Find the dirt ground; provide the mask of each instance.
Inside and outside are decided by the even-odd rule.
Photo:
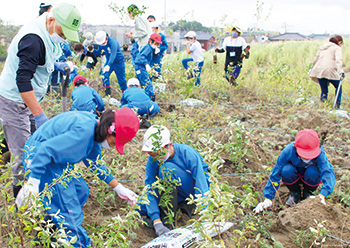
[[[227,132],[231,127],[227,126],[228,121],[240,121],[246,129],[251,131],[249,138],[249,145],[250,151],[243,160],[245,172],[264,172],[267,164],[271,161],[276,161],[278,155],[287,144],[293,141],[297,130],[301,130],[306,128],[315,129],[319,134],[327,155],[334,167],[344,167],[349,166],[349,156],[348,158],[350,132],[347,131],[350,123],[348,119],[331,115],[316,103],[316,108],[312,108],[308,105],[297,105],[281,99],[270,99],[265,96],[258,95],[255,90],[240,86],[224,92],[203,92],[202,96],[206,104],[211,106],[199,107],[192,107],[170,104],[166,94],[160,95],[159,100],[162,104],[159,118],[166,117],[176,113],[176,120],[196,119],[201,120],[197,129],[182,130],[178,131],[175,122],[168,121],[167,127],[176,132],[183,132],[183,140],[194,143],[198,142],[199,134],[206,132],[210,128],[215,128],[209,132],[214,136],[216,141],[223,144],[228,140]],[[271,211],[270,219],[273,223],[268,230],[272,237],[286,247],[310,247],[310,245],[297,244],[295,240],[298,231],[309,231],[310,226],[317,229],[317,223],[322,223],[328,229],[327,233],[350,242],[349,211],[341,206],[340,202],[328,203],[324,205],[313,199],[308,199],[293,207],[289,208],[282,207],[275,202]],[[88,226],[95,223],[103,223],[105,219],[121,214],[120,208],[126,207],[126,203],[117,197],[111,202],[106,201],[102,208],[98,201],[96,189],[90,185],[91,194],[84,208],[85,219],[84,226]],[[145,174],[144,166],[147,158],[138,156],[137,162],[140,166],[133,174],[134,183],[126,181],[122,184],[138,192],[138,187],[142,185]],[[139,247],[156,237],[153,230],[142,226],[134,232],[137,234],[130,247]],[[218,172],[223,175],[238,173],[236,161],[231,161],[229,156],[222,156],[225,162]],[[129,143],[126,147],[125,160],[135,161],[135,156],[141,155],[141,148],[139,144]],[[223,238],[227,247],[236,247],[236,244],[231,240],[238,235],[234,230],[240,227],[238,225],[223,234]],[[255,181],[256,175],[246,176],[246,180],[251,180],[255,191],[261,192],[266,182],[266,174],[263,181]],[[223,176],[222,179],[234,186],[241,187],[243,183],[240,176]],[[345,244],[328,237],[322,245],[329,247],[347,247]],[[289,193],[286,187],[282,186],[280,190],[280,198],[283,204],[286,200]],[[253,240],[247,239],[242,247],[256,247],[260,246]],[[116,156],[114,152],[106,152],[106,162],[109,162]],[[144,130],[140,130],[135,139],[141,144],[143,138]],[[185,225],[188,220],[181,214],[177,226]],[[126,172],[120,172],[118,179],[127,179],[130,175]],[[115,98],[120,99],[120,93],[112,89],[112,94]],[[336,170],[337,180],[342,176],[342,170]],[[181,100],[180,96],[175,95],[170,97],[175,100]],[[266,235],[267,243],[272,244],[271,239]],[[244,214],[252,214],[252,208]]]

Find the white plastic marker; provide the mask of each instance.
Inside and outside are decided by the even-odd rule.
[[[188,226],[175,229],[156,238],[151,241],[145,245],[140,248],[152,248],[156,247],[167,248],[185,248],[189,247],[197,241],[200,241],[204,239],[200,234],[201,233],[194,232],[192,225],[188,225]],[[207,230],[207,234],[213,237],[218,235],[218,229],[222,233],[232,227],[235,224],[231,222],[226,222],[225,224],[215,223],[214,227],[210,222],[203,222],[202,224],[204,228],[202,229]]]

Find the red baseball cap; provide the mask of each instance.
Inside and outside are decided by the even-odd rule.
[[[320,155],[321,151],[319,137],[316,131],[311,129],[305,129],[303,130],[298,132],[295,138],[295,143],[294,145],[299,156],[306,159],[313,159]]]
[[[160,44],[162,44],[161,40],[161,36],[157,33],[152,33],[150,37],[150,39]]]
[[[79,75],[75,77],[73,81],[74,85],[76,85],[77,81],[81,80],[82,81],[87,82],[87,79],[83,76]]]
[[[134,111],[127,107],[124,107],[114,112],[114,116],[115,122],[114,122],[116,138],[116,150],[117,150],[119,154],[124,155],[124,145],[133,139],[139,129],[140,125],[139,119],[138,118]]]

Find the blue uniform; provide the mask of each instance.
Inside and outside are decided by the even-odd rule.
[[[69,43],[65,42],[64,42],[60,43],[60,44],[62,51],[62,53],[57,62],[66,62],[68,57],[71,56],[72,56],[72,51],[71,51]],[[59,73],[57,70],[52,71],[51,80],[52,85],[56,85],[60,84]]]
[[[161,75],[162,59],[164,55],[164,53],[167,49],[168,47],[168,43],[167,43],[165,35],[161,33],[158,34],[162,37],[161,38],[162,44],[160,44],[159,49],[160,50],[159,53],[153,55],[153,57],[150,65],[158,72],[158,75]]]
[[[173,172],[173,177],[181,182],[181,185],[177,187],[178,193],[178,202],[182,202],[192,194],[203,194],[209,191],[209,185],[208,166],[198,152],[193,148],[185,144],[180,144],[174,143],[175,154],[173,158],[166,161],[163,166],[165,166],[166,170]],[[160,219],[160,213],[158,205],[160,199],[148,192],[148,199],[151,203],[148,205],[141,205],[141,215],[148,215],[152,221],[156,219]],[[157,177],[162,178],[162,174],[157,161],[153,162],[153,158],[149,157],[147,161],[145,185],[151,186],[157,179]]]
[[[101,144],[94,141],[95,129],[98,123],[94,115],[86,112],[76,111],[72,111],[59,114],[45,123],[28,139],[24,148],[23,157],[23,164],[26,170],[30,170],[29,176],[40,180],[39,193],[43,190],[46,184],[50,185],[53,181],[63,175],[65,170],[72,170],[75,164],[81,161],[102,180],[108,184],[114,179],[106,165],[101,165],[95,162],[101,158]],[[84,218],[82,208],[88,199],[89,189],[82,176],[78,178],[65,179],[65,187],[60,183],[56,184],[51,188],[52,196],[50,202],[46,197],[42,200],[44,205],[49,207],[45,210],[52,218],[56,226],[64,220],[65,231],[70,238],[77,236],[77,241],[72,245],[75,247],[90,247],[92,243],[86,231],[81,225]]]
[[[112,37],[108,37],[108,41],[106,45],[105,46],[101,46],[102,51],[103,50],[106,57],[106,62],[104,66],[108,65],[109,67],[110,65],[110,70],[107,72],[102,73],[103,79],[103,84],[104,88],[109,88],[110,86],[110,79],[109,79],[112,72],[114,71],[117,77],[118,83],[122,91],[126,90],[127,86],[125,76],[125,62],[124,55],[120,47],[118,42],[113,38]]]
[[[137,113],[140,115],[146,114],[152,116],[156,115],[159,111],[159,107],[158,103],[152,101],[148,95],[146,95],[145,91],[142,89],[135,86],[133,86],[124,91],[124,92],[121,99],[121,104],[120,108],[124,107],[125,106],[131,108],[137,108]]]
[[[88,86],[84,85],[80,85],[72,91],[72,95],[71,93],[73,103],[70,110],[86,111],[94,114],[96,110],[101,111],[105,110],[105,106],[103,101],[101,97],[96,91],[96,90]]]
[[[332,164],[330,164],[322,146],[320,155],[317,158],[313,159],[308,163],[303,162],[298,156],[293,142],[285,147],[279,156],[276,164],[272,170],[268,182],[263,191],[264,197],[268,199],[273,200],[279,187],[281,178],[284,183],[288,185],[294,184],[300,179],[309,186],[318,186],[322,180],[323,184],[320,193],[326,197],[333,192],[335,181],[335,176]]]
[[[141,85],[145,87],[145,91],[147,95],[152,96],[154,95],[153,86],[152,82],[148,73],[145,67],[146,65],[151,63],[154,51],[150,44],[146,44],[148,45],[144,46],[136,57],[134,62],[135,64],[135,73],[141,84]]]

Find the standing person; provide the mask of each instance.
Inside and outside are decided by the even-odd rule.
[[[223,42],[222,48],[216,48],[214,52],[223,53],[226,51],[225,68],[225,77],[232,85],[237,86],[238,84],[236,81],[241,71],[244,56],[247,60],[249,57],[249,47],[244,39],[239,36],[243,33],[239,27],[233,27],[231,31],[231,36],[225,38]]]
[[[52,8],[52,5],[50,4],[41,3],[39,7],[39,15],[40,17],[43,13],[47,12],[50,12]]]
[[[115,179],[106,165],[97,161],[101,159],[101,148],[109,149],[115,147],[119,154],[124,154],[124,145],[133,139],[139,128],[139,121],[137,115],[128,108],[122,108],[117,111],[107,110],[101,116],[100,120],[96,120],[95,115],[82,111],[73,111],[62,113],[49,120],[27,140],[23,154],[23,162],[27,173],[28,181],[16,197],[16,202],[19,207],[28,204],[27,199],[32,195],[37,196],[44,191],[46,185],[53,185],[50,190],[51,198],[47,193],[40,199],[44,206],[48,206],[45,210],[51,218],[58,229],[63,221],[63,228],[70,240],[76,236],[77,240],[72,246],[77,247],[91,247],[92,243],[86,231],[82,226],[83,218],[83,207],[89,197],[89,188],[81,175],[64,179],[64,184],[54,182],[74,169],[74,164],[83,161],[86,167],[112,188],[121,198],[126,200],[133,206],[136,202],[137,195],[132,191],[126,188]]]
[[[152,32],[149,23],[141,14],[139,9],[135,4],[131,4],[127,9],[130,18],[135,21],[135,33],[130,32],[125,34],[126,39],[127,38],[134,39],[138,46],[138,50],[141,51],[141,50],[144,46],[148,44],[148,41]]]
[[[142,126],[149,128],[151,124],[146,119],[151,118],[158,114],[160,109],[158,103],[152,101],[150,98],[141,87],[139,80],[136,78],[132,78],[128,80],[127,84],[128,90],[124,91],[121,99],[121,108],[125,106],[132,109],[136,108],[138,115],[142,116],[143,120]]]
[[[315,192],[318,186],[322,183],[324,183],[318,196],[321,202],[325,204],[325,198],[333,191],[335,183],[335,176],[333,168],[328,159],[319,141],[319,137],[316,131],[309,129],[305,129],[298,132],[295,138],[295,142],[288,144],[283,150],[279,156],[276,164],[272,170],[263,193],[265,200],[257,205],[253,212],[258,213],[271,206],[276,193],[280,185],[280,179],[287,186],[290,192],[289,197],[286,203],[289,206],[296,204],[301,200],[304,200]],[[303,184],[303,192],[301,191],[300,184]]]
[[[158,33],[153,33],[150,37],[149,42],[147,45],[143,47],[143,48],[137,56],[135,60],[135,64],[134,66],[136,75],[143,87],[144,86],[145,87],[145,91],[148,96],[153,100],[151,101],[155,101],[155,95],[153,90],[153,86],[152,82],[148,73],[152,71],[150,64],[156,48],[158,48],[161,43],[161,37]]]
[[[151,62],[150,66],[154,68],[154,69],[158,74],[157,78],[161,76],[162,60],[163,57],[168,47],[168,44],[165,35],[159,32],[159,24],[154,21],[150,23],[150,24],[152,28],[152,32],[155,33],[159,34],[161,37],[161,43],[159,47],[160,48],[156,48]]]
[[[11,152],[14,158],[14,164],[11,169],[14,179],[13,183],[14,187],[14,195],[16,195],[21,186],[17,186],[18,182],[24,179],[22,160],[22,153],[25,142],[30,135],[30,121],[29,116],[33,114],[37,129],[48,119],[40,105],[39,102],[44,96],[47,90],[50,75],[54,68],[54,62],[61,54],[60,43],[67,39],[75,42],[79,42],[78,31],[81,21],[81,16],[77,9],[72,4],[60,3],[49,13],[45,13],[34,20],[23,26],[14,38],[9,46],[7,59],[0,77],[0,117],[2,120],[3,130]]]
[[[335,96],[339,90],[339,94],[336,103],[336,108],[340,108],[342,93],[342,85],[339,89],[340,82],[345,76],[345,74],[342,68],[342,56],[341,45],[343,45],[343,38],[338,35],[335,36],[330,38],[328,42],[321,47],[313,61],[311,70],[309,76],[312,78],[317,78],[321,89],[321,94],[320,98],[321,102],[327,99],[328,95],[328,83],[331,83],[335,88]]]
[[[103,86],[105,89],[106,96],[111,95],[110,80],[110,74],[114,71],[117,77],[118,83],[123,93],[127,88],[125,76],[125,62],[124,55],[120,47],[118,42],[113,38],[108,35],[105,31],[97,31],[95,38],[97,45],[101,45],[101,49],[103,50],[106,57],[106,61],[103,68],[102,72],[103,82]]]
[[[171,194],[173,196],[171,200],[172,212],[176,215],[178,208],[190,217],[191,217],[194,205],[189,205],[186,200],[191,195],[197,197],[204,194],[209,191],[209,185],[208,166],[204,161],[200,154],[193,148],[185,144],[172,143],[170,137],[170,132],[165,126],[153,125],[145,132],[142,151],[149,154],[146,166],[146,174],[145,185],[150,187],[151,191],[153,183],[157,181],[157,178],[162,179],[163,175],[162,171],[166,171],[171,173],[171,177],[176,179],[182,184],[175,186]],[[148,192],[149,205],[141,205],[140,213],[147,223],[149,217],[157,235],[157,237],[169,231],[170,225],[164,223],[168,220],[168,213],[166,208],[158,205],[162,196],[157,193],[155,197],[154,193]],[[165,156],[161,154],[155,144],[159,144],[160,148],[166,152]],[[159,160],[165,162],[160,164]]]
[[[186,46],[186,50],[188,54],[191,54],[192,58],[187,58],[182,60],[182,63],[186,71],[189,67],[189,62],[194,62],[196,67],[194,70],[194,72],[196,80],[195,84],[196,86],[200,86],[200,77],[203,65],[204,65],[204,60],[202,50],[202,48],[200,44],[196,39],[196,33],[193,31],[188,31],[190,32],[186,33],[184,37],[185,37],[187,41]],[[193,76],[193,72],[189,72],[188,79],[192,78]]]
[[[105,106],[103,101],[101,97],[97,92],[96,90],[90,87],[87,80],[84,76],[80,76],[80,75],[75,77],[73,81],[75,88],[72,92],[71,96],[73,104],[72,102],[71,110],[86,111],[95,114],[96,110],[100,112],[104,111],[105,110]]]

